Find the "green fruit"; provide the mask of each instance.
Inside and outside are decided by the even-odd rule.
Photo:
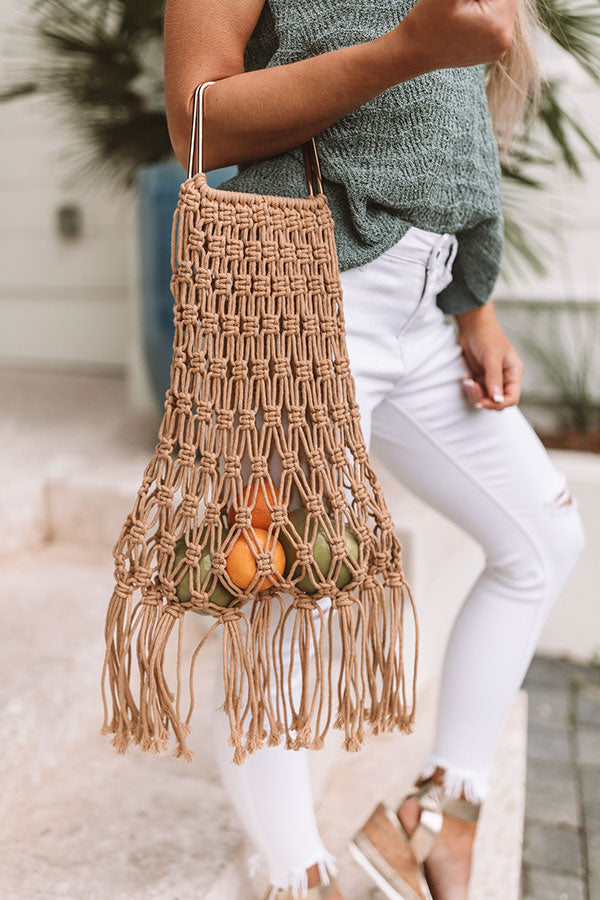
[[[331,565],[332,556],[330,547],[325,530],[319,523],[312,547],[312,551],[316,566],[311,566],[309,570],[296,585],[298,589],[308,594],[315,593],[322,576],[326,575]],[[290,511],[289,516],[290,523],[297,533],[299,542],[305,540],[305,528],[308,511],[302,507]],[[279,539],[284,549],[286,559],[285,578],[289,574],[296,560],[296,548],[286,533],[282,530],[279,535]],[[310,536],[314,531],[314,524],[310,523],[310,532],[306,539],[310,541]],[[313,578],[317,585],[313,584]]]
[[[222,608],[228,607],[234,597],[218,580],[209,598],[210,602]],[[212,556],[206,546],[201,554],[198,566],[199,576],[198,584],[202,584],[211,568]],[[189,580],[189,567],[175,588],[178,599],[183,602],[190,601],[191,595]],[[186,557],[187,546],[183,537],[175,545],[175,571],[177,571],[181,562]],[[203,615],[211,614],[207,611],[195,609],[193,611]]]
[[[347,525],[345,528],[345,538],[349,556],[355,560],[353,561],[358,561],[359,553],[359,545],[355,534]],[[345,563],[342,563],[336,582],[336,586],[341,589],[352,580],[354,573]]]

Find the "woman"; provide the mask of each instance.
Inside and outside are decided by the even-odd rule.
[[[496,739],[531,659],[544,622],[584,545],[575,499],[517,406],[524,367],[498,323],[490,296],[498,274],[503,244],[497,138],[506,146],[528,98],[535,94],[536,72],[525,0],[259,0],[166,0],[165,63],[168,125],[175,154],[186,165],[193,89],[201,82],[213,81],[204,98],[204,171],[237,162],[241,172],[222,187],[263,194],[306,195],[300,145],[316,134],[325,192],[333,214],[342,283],[349,355],[366,442],[375,433],[398,479],[474,536],[485,549],[486,567],[466,598],[451,635],[444,663],[436,739],[413,792],[394,811],[378,803],[351,844],[352,852],[389,898],[466,900],[479,803],[485,798]],[[272,897],[343,898],[329,878],[336,867],[319,836],[312,807],[306,752],[267,747],[251,755],[241,767],[230,764],[225,715],[215,711],[214,735],[224,780],[252,840],[269,864]],[[215,708],[223,701],[219,676]]]

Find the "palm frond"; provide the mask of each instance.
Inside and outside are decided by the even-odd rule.
[[[600,10],[597,0],[537,0],[537,11],[541,24],[556,44],[569,54],[594,80],[600,81]]]

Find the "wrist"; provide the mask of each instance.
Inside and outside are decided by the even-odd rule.
[[[411,30],[404,19],[397,27],[370,42],[376,52],[377,60],[384,68],[388,82],[388,87],[411,79],[431,70],[432,66],[428,63],[419,45],[414,38]]]
[[[455,318],[459,331],[463,332],[475,327],[479,327],[484,324],[497,323],[497,319],[492,299],[477,307],[455,315]]]

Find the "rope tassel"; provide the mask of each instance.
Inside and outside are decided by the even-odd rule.
[[[154,453],[146,468],[137,496],[114,547],[115,586],[107,607],[105,627],[106,650],[102,672],[103,734],[112,734],[114,749],[123,754],[132,742],[150,753],[164,753],[174,735],[173,756],[193,759],[188,743],[194,704],[194,666],[203,645],[221,627],[226,715],[236,764],[264,745],[320,749],[331,726],[343,731],[343,746],[352,753],[361,747],[365,732],[410,731],[414,720],[418,636],[413,598],[402,571],[401,549],[364,441],[347,352],[341,288],[331,213],[323,192],[301,199],[243,194],[210,188],[201,172],[182,183],[172,231],[172,285],[175,330],[170,384]],[[183,626],[189,611],[214,617],[210,628],[194,650],[188,669],[189,709],[183,715]],[[166,649],[176,640],[175,678]]]

